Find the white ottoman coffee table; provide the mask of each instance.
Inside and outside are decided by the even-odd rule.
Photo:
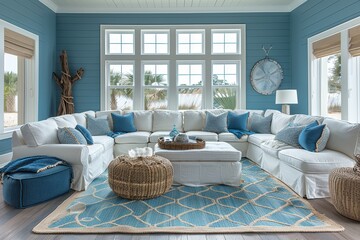
[[[159,148],[158,144],[155,145],[154,150],[155,154],[166,158],[170,160],[173,166],[174,172],[174,176],[173,180],[174,184],[178,184],[190,186],[198,186],[218,184],[224,184],[232,186],[239,186],[241,183],[241,159],[242,153],[226,142],[206,142],[206,146],[202,149],[182,150],[168,150]]]

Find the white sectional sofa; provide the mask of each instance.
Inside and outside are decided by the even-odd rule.
[[[134,124],[138,131],[120,135],[114,139],[107,136],[94,136],[94,145],[82,145],[60,144],[54,135],[59,127],[74,127],[77,123],[86,127],[86,114],[97,117],[107,117],[111,129],[112,127],[111,112],[124,114],[130,111],[90,111],[50,118],[46,120],[29,124],[28,129],[13,133],[13,160],[24,156],[43,155],[55,156],[67,161],[73,166],[74,176],[72,188],[79,191],[86,189],[89,184],[106,169],[113,157],[122,154],[127,154],[128,150],[137,147],[154,146],[159,137],[168,135],[174,124],[180,132],[185,132],[190,136],[196,136],[207,141],[222,141],[227,142],[242,152],[242,156],[250,159],[285,183],[297,193],[308,198],[329,197],[328,182],[328,177],[331,170],[340,167],[352,167],[354,163],[354,152],[360,152],[356,145],[359,134],[360,125],[329,118],[314,117],[306,115],[285,115],[276,110],[233,110],[238,113],[250,112],[248,126],[250,126],[253,113],[268,115],[273,114],[270,134],[264,134],[256,133],[239,139],[229,132],[220,133],[206,132],[202,130],[205,124],[205,110],[183,111],[157,110],[155,111],[134,111]],[[330,136],[324,151],[316,153],[287,145],[274,139],[276,134],[291,122],[306,125],[315,120],[325,123],[330,128]],[[228,110],[208,110],[216,114],[221,113]]]

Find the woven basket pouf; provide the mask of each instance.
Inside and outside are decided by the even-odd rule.
[[[330,173],[329,180],[329,189],[333,204],[338,212],[343,215],[354,220],[360,221],[360,174],[354,172],[352,168],[339,168],[334,170]]]
[[[163,194],[169,190],[173,182],[173,168],[171,162],[166,158],[155,155],[147,157],[130,157],[126,155],[121,155],[116,158],[109,164],[108,171],[108,181],[111,188],[115,193],[121,197],[134,200],[148,199],[157,197]]]

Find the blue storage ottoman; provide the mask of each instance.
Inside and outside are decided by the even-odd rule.
[[[69,166],[59,165],[57,166],[38,173],[26,173],[24,172],[8,174],[3,177],[3,198],[6,203],[16,208],[26,208],[46,201],[57,197],[70,191],[72,171]]]

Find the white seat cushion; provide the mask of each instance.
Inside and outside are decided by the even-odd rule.
[[[185,133],[190,137],[197,137],[203,139],[205,141],[218,141],[218,135],[217,133],[202,131],[189,131]]]
[[[260,147],[261,143],[262,143],[267,140],[273,140],[275,136],[276,135],[270,134],[251,134],[253,135],[249,135],[248,140],[248,142]]]
[[[218,134],[218,141],[225,142],[246,142],[248,139],[248,135],[243,135],[240,139],[235,136],[234,134],[227,132],[223,133]]]
[[[281,150],[290,149],[296,149],[294,147],[280,141],[276,140],[267,140],[262,143],[261,144],[260,146],[263,151],[271,156],[278,158],[278,154]],[[265,160],[266,162],[266,159]]]
[[[89,145],[87,146],[89,150],[89,163],[91,163],[97,160],[98,159],[100,159],[100,157],[103,153],[104,152],[104,148],[102,144],[96,143],[98,144]]]
[[[241,152],[237,150],[229,144],[224,142],[206,142],[205,148],[201,149],[183,150],[172,150],[160,149],[157,144],[154,149],[154,153],[157,155],[162,156],[172,161],[177,161],[200,162],[236,162],[240,161],[241,157]]]
[[[99,144],[103,145],[104,149],[107,150],[111,148],[113,148],[114,143],[114,139],[112,137],[106,136],[93,136],[93,139],[95,144]]]
[[[159,137],[169,136],[170,131],[156,131],[158,132],[154,132],[150,134],[150,142],[155,143],[157,142]]]
[[[115,143],[148,143],[150,135],[150,132],[140,131],[136,131],[138,132],[133,132],[122,134],[116,137],[115,139]]]
[[[307,173],[312,173],[316,174],[325,173],[330,173],[330,171],[336,168],[345,167],[353,167],[354,161],[343,153],[337,152],[332,150],[326,149],[320,152],[312,152],[302,149],[288,149],[279,152],[279,159],[284,163],[302,172]]]

